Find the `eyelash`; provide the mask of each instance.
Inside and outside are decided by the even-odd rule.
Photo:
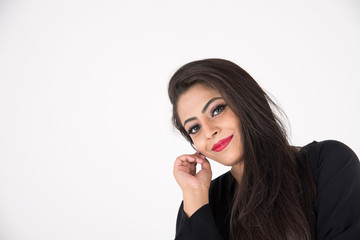
[[[228,105],[224,104],[220,104],[222,105],[219,105],[214,108],[213,109],[211,113],[211,117],[217,116],[218,115],[223,112],[225,108]],[[197,128],[199,129],[200,127],[198,124],[194,126],[189,129],[188,132],[189,135],[194,134],[198,132],[198,130],[195,131],[197,132],[193,132],[194,129]],[[219,113],[215,114],[216,111],[220,111]]]

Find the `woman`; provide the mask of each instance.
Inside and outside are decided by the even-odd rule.
[[[337,239],[360,239],[360,165],[358,159],[352,150],[342,143],[335,141],[313,142],[301,148],[290,146],[283,126],[270,107],[276,106],[251,76],[241,68],[230,61],[219,59],[206,59],[189,63],[180,68],[170,80],[168,91],[170,100],[173,106],[173,122],[175,126],[197,151],[193,154],[187,154],[177,157],[174,166],[174,176],[183,193],[183,201],[179,210],[176,228],[176,239]],[[210,164],[208,158],[230,167],[230,171],[213,180]],[[196,172],[196,164],[201,164],[201,170]]]

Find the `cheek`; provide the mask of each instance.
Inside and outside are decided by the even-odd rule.
[[[238,141],[234,142],[236,147],[233,149],[232,154],[234,158],[238,158],[242,159],[243,155],[243,144],[241,138],[237,138],[237,140]]]
[[[200,139],[194,138],[192,138],[192,140],[197,150],[204,153],[206,149],[205,146],[204,142],[199,140]]]

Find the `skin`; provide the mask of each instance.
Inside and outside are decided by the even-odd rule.
[[[190,136],[195,146],[198,151],[194,154],[185,154],[180,156],[175,160],[174,169],[174,176],[176,180],[183,192],[184,211],[189,217],[200,208],[209,202],[208,196],[212,175],[211,167],[208,158],[227,166],[231,166],[231,172],[237,181],[241,181],[244,166],[243,155],[243,146],[241,128],[240,122],[238,118],[230,108],[222,97],[219,92],[205,85],[198,84],[193,86],[187,91],[180,96],[177,105],[179,118],[183,126]],[[214,144],[220,140],[228,137],[233,136],[230,142],[222,151],[218,152],[212,150]],[[196,173],[196,165],[201,163],[201,170]]]

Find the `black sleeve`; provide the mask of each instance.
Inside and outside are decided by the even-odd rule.
[[[360,240],[360,165],[359,160],[353,151],[345,145],[336,141],[325,141],[320,143],[316,153],[318,161],[316,171],[314,174],[317,185],[318,194],[315,203],[315,213],[317,218],[315,235],[317,240]]]
[[[223,240],[223,239],[218,230],[214,219],[212,211],[209,204],[203,206],[199,209],[189,218],[188,218],[183,209],[183,204],[181,204],[178,214],[177,218],[176,229],[176,235],[175,240],[206,240]]]

